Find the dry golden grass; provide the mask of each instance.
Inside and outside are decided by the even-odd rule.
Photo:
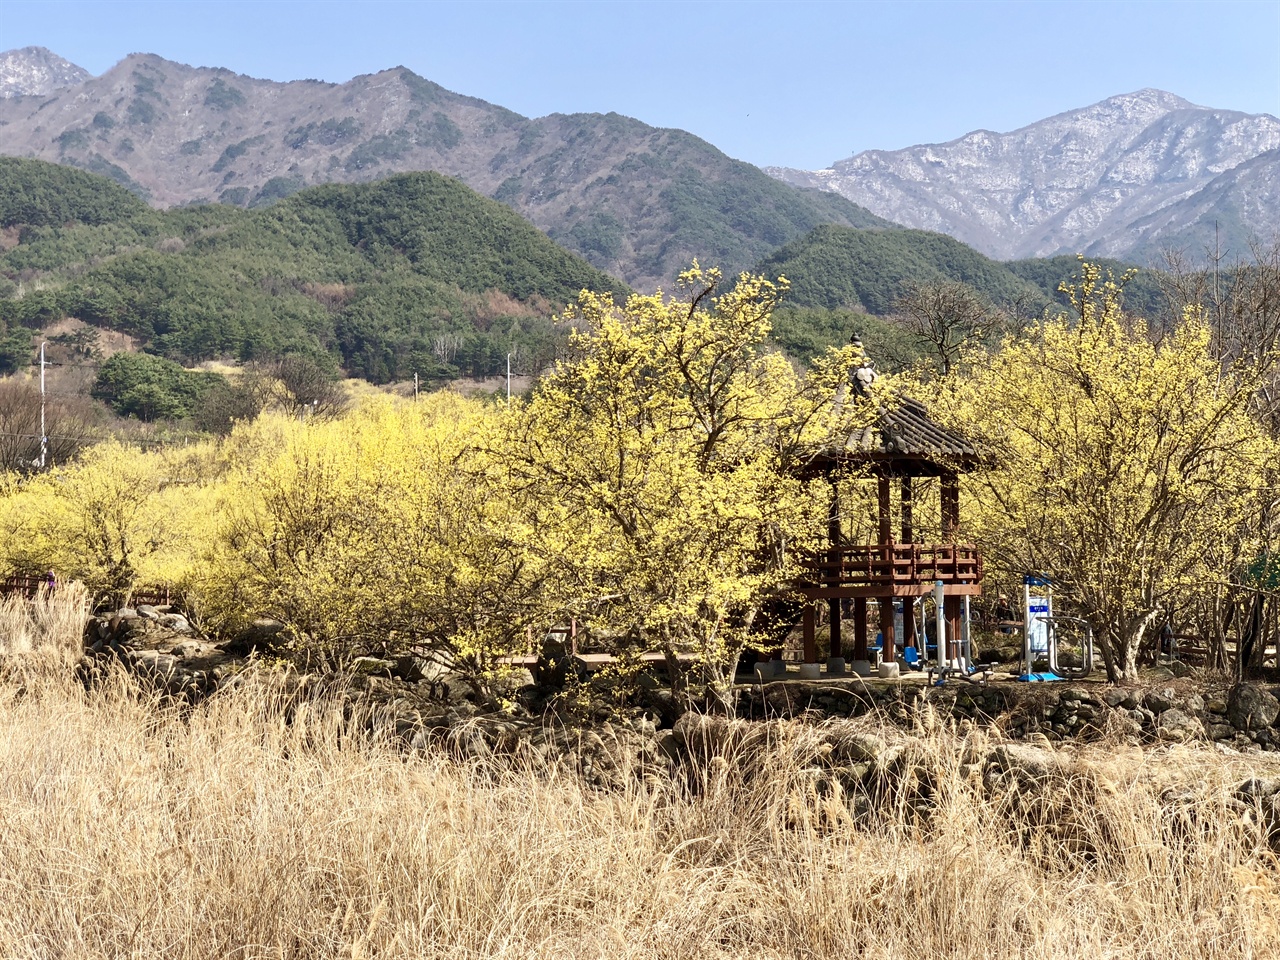
[[[887,778],[879,816],[856,819],[857,799],[822,786],[811,761],[823,750],[818,732],[800,725],[776,727],[766,749],[759,735],[707,763],[692,786],[649,777],[615,792],[594,792],[572,777],[538,769],[500,775],[436,755],[410,757],[378,735],[357,733],[339,709],[321,702],[290,706],[263,686],[221,695],[192,710],[161,706],[118,676],[87,694],[58,669],[11,669],[0,683],[0,956],[28,958],[549,957],[1227,958],[1280,956],[1280,871],[1258,825],[1231,800],[1231,786],[1249,775],[1280,775],[1275,763],[1184,746],[1156,752],[1085,749],[1061,753],[1037,795],[1006,787],[983,788],[974,758],[989,750],[981,734],[905,737],[897,765],[916,774]],[[934,803],[921,818],[918,779],[932,782]]]
[[[42,586],[33,601],[28,601],[19,596],[0,597],[0,654],[34,654],[39,662],[71,663],[78,659],[83,651],[82,631],[89,608],[89,593],[80,583],[70,583],[53,590]]]

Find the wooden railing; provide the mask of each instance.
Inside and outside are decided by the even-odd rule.
[[[0,594],[7,596],[21,596],[26,599],[34,599],[42,586],[51,586],[51,581],[47,575],[38,576],[12,575],[5,578],[0,584]]]
[[[0,596],[20,596],[28,600],[36,598],[39,588],[53,586],[53,581],[47,575],[11,575],[0,581]],[[171,604],[170,588],[163,585],[139,585],[133,589],[130,599],[132,605],[148,604],[158,606]]]
[[[940,581],[947,587],[974,587],[982,580],[982,559],[977,546],[966,544],[938,544],[896,543],[849,547],[813,556],[802,565],[809,571],[801,586],[808,594],[818,590],[881,590],[891,594],[897,589],[911,588],[912,592]]]

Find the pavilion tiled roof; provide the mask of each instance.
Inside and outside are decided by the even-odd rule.
[[[816,461],[829,467],[836,463],[875,463],[879,470],[908,475],[943,475],[975,469],[982,459],[979,451],[966,439],[943,428],[931,418],[924,404],[910,397],[901,396],[892,408],[880,406],[872,424],[854,429],[841,448],[837,441],[819,452]],[[879,375],[863,351],[862,360],[850,375],[850,389],[839,391],[836,401],[838,407],[856,398],[868,398]],[[852,345],[862,351],[862,342],[855,335]]]
[[[903,398],[901,403],[893,409],[881,407],[874,422],[867,426],[855,429],[849,437],[839,458],[846,460],[866,460],[917,459],[952,464],[963,467],[975,464],[979,457],[978,451],[965,439],[944,429],[932,420],[923,404],[911,398]]]

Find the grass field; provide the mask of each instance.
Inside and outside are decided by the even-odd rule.
[[[1254,811],[1232,799],[1232,788],[1248,776],[1280,777],[1280,762],[1187,746],[1155,750],[1101,746],[1065,750],[1035,791],[983,783],[973,759],[992,746],[983,733],[916,733],[907,740],[908,767],[864,814],[865,799],[815,785],[813,731],[797,723],[762,745],[710,758],[688,777],[636,777],[629,788],[598,793],[571,776],[535,768],[500,774],[433,754],[411,756],[324,701],[290,705],[264,685],[225,692],[195,708],[162,707],[118,676],[86,694],[68,668],[78,649],[74,612],[11,605],[0,611],[0,637],[26,636],[0,677],[0,956],[27,958],[561,957],[1228,958],[1280,956],[1280,866]]]

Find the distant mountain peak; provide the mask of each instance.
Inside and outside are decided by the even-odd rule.
[[[1122,106],[1141,105],[1168,111],[1181,109],[1198,108],[1195,104],[1173,93],[1155,88],[1147,87],[1136,91],[1107,98],[1100,103],[1105,104],[1113,104]]]
[[[46,48],[38,46],[30,46],[0,53],[0,98],[6,99],[21,96],[45,96],[58,89],[79,84],[93,77],[88,71],[55,54]]]
[[[977,130],[944,144],[922,144],[898,150],[868,150],[813,172],[772,168],[765,171],[793,185],[832,190],[883,217],[910,227],[947,233],[1000,260],[1066,253],[1145,258],[1168,246],[1198,245],[1212,235],[1214,220],[1232,220],[1228,228],[1238,241],[1253,236],[1265,239],[1280,229],[1280,196],[1275,191],[1274,160],[1253,163],[1280,148],[1280,119],[1199,106],[1165,90],[1146,88],[1058,114],[1006,133]]]

